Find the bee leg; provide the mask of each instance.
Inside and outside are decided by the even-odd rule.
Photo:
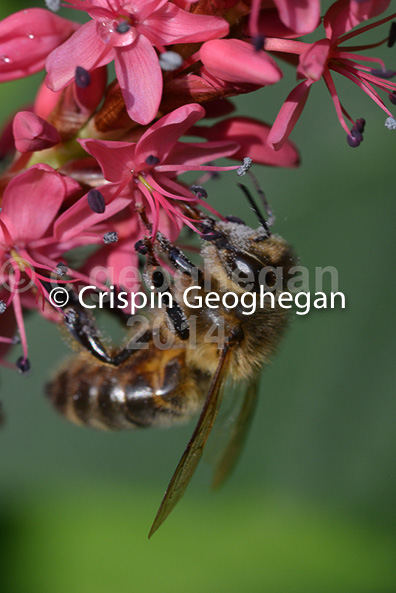
[[[166,307],[165,310],[171,324],[179,338],[184,341],[188,339],[190,334],[188,321],[182,308],[174,297],[172,289],[161,268],[155,254],[151,240],[147,238],[146,240],[141,240],[136,243],[135,248],[138,253],[147,256],[144,274],[153,291],[158,294],[162,294],[162,301]],[[157,233],[157,240],[161,251],[166,253],[176,269],[180,269],[184,273],[189,276],[196,275],[197,279],[201,277],[202,273],[200,269],[194,266],[183,253],[180,249],[172,245],[161,233]],[[170,294],[172,298],[171,301],[166,293]]]
[[[195,280],[199,282],[202,277],[202,270],[193,264],[187,257],[180,248],[174,245],[159,232],[157,232],[157,240],[162,252],[166,253],[169,260],[175,268],[187,276],[194,277]]]
[[[100,333],[97,327],[93,316],[81,306],[75,293],[71,290],[70,295],[70,301],[73,306],[67,308],[65,315],[65,324],[72,337],[83,347],[95,357],[102,362],[115,366],[119,366],[136,351],[136,348],[130,349],[126,347],[122,349],[114,356],[110,356],[103,345],[100,337]],[[151,338],[151,332],[147,331],[140,337],[139,341],[146,344]]]

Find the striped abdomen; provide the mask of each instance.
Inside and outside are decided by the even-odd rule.
[[[102,429],[129,429],[138,427],[163,426],[187,420],[199,410],[205,397],[211,377],[185,367],[185,349],[160,351],[151,349],[134,353],[131,362],[126,362],[118,367],[98,363],[92,357],[76,356],[70,359],[47,386],[47,394],[59,412],[75,423]]]

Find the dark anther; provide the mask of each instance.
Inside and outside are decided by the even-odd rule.
[[[389,99],[390,99],[391,103],[396,105],[396,91],[394,91],[388,95]]]
[[[110,231],[103,236],[103,241],[105,244],[109,244],[114,243],[118,241],[118,233],[115,231]]]
[[[364,118],[358,118],[356,121],[354,126],[353,129],[355,129],[361,133],[365,132],[364,131],[365,126],[366,122]]]
[[[153,273],[152,278],[153,284],[156,289],[161,288],[164,286],[165,281],[164,276],[162,272],[158,270],[155,270]]]
[[[347,142],[350,147],[357,147],[360,145],[360,141],[351,134],[353,133],[351,133],[347,135]]]
[[[31,367],[29,359],[22,356],[16,361],[16,365],[20,373],[23,374],[27,373],[30,371]]]
[[[89,72],[82,67],[81,66],[77,66],[75,72],[75,82],[77,86],[78,87],[84,89],[88,87],[91,83],[91,77]]]
[[[65,263],[61,262],[59,263],[58,263],[56,267],[55,272],[58,276],[62,277],[67,273],[68,269],[68,267]]]
[[[356,120],[354,125],[351,129],[349,134],[347,136],[347,142],[349,146],[354,148],[359,146],[363,139],[363,134],[365,126],[365,122],[364,118],[360,118]]]
[[[195,185],[191,185],[189,188],[190,191],[196,194],[196,196],[200,199],[205,199],[209,196],[208,195],[206,191],[202,186],[193,184]]]
[[[393,47],[396,41],[396,23],[395,21],[391,23],[389,35],[388,40],[388,47]]]
[[[256,52],[257,52],[264,49],[265,37],[264,35],[256,35],[253,39],[253,45]]]
[[[0,314],[4,313],[7,307],[5,302],[2,300],[0,300]]]
[[[376,69],[372,68],[374,69],[371,69],[371,74],[380,78],[385,79],[390,79],[394,77],[396,73],[396,72],[392,70],[388,70]]]
[[[351,130],[351,134],[359,143],[363,141],[363,134],[358,130],[353,127]]]
[[[130,29],[130,25],[124,20],[117,25],[116,30],[118,33],[123,34],[127,33]]]
[[[146,255],[147,253],[147,249],[143,240],[139,240],[135,243],[134,247],[136,252],[142,255]]]
[[[154,166],[158,164],[160,162],[159,158],[153,155],[149,155],[145,160],[146,164],[150,166]]]
[[[238,217],[230,215],[228,216],[226,216],[225,219],[229,222],[235,223],[238,224],[245,225],[246,227],[246,223],[243,220]]]
[[[88,192],[87,197],[88,205],[92,211],[98,214],[104,213],[106,206],[104,197],[100,191],[96,189],[92,189]]]

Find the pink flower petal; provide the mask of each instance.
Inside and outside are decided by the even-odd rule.
[[[165,45],[170,45],[175,43],[200,42],[225,36],[229,31],[229,24],[223,19],[218,17],[189,13],[172,4],[168,3],[144,21],[144,25],[159,43]]]
[[[15,177],[9,182],[4,194],[1,215],[6,216],[11,226],[10,231],[14,241],[30,242],[40,238],[45,234],[57,214],[65,196],[65,184],[61,176],[48,166],[36,165]]]
[[[146,20],[152,13],[159,10],[168,3],[168,0],[133,0],[133,7],[136,16],[136,20],[141,22]]]
[[[184,166],[201,165],[205,164],[220,158],[229,157],[235,154],[239,147],[236,142],[224,141],[220,140],[218,141],[199,143],[191,143],[177,142],[168,157],[163,163],[164,165],[169,164],[175,166],[175,172],[179,164],[181,174]],[[161,165],[157,165],[156,169],[161,171]]]
[[[260,11],[258,23],[258,29],[260,33],[266,37],[274,37],[288,39],[292,39],[298,37],[299,33],[287,27],[280,19],[278,11],[274,8],[269,8]]]
[[[31,112],[25,111],[21,111],[16,114],[13,123],[13,130],[16,149],[21,153],[44,150],[53,146],[60,142],[60,136],[56,128],[40,117]]]
[[[0,22],[0,82],[12,80],[30,75],[41,70],[49,53],[65,41],[79,25],[56,15],[47,10],[36,8],[31,8],[14,13]]]
[[[84,88],[74,85],[74,95],[77,103],[82,111],[88,113],[92,113],[98,106],[102,100],[104,95],[107,83],[107,69],[105,66],[97,68],[90,74],[90,83],[88,87]]]
[[[300,35],[309,33],[316,29],[319,24],[320,18],[320,0],[273,0],[278,10],[281,21],[289,28],[299,33]]]
[[[319,80],[322,76],[330,54],[331,44],[328,39],[323,39],[310,45],[306,51],[300,56],[299,64],[297,71],[298,78],[308,78],[314,81]]]
[[[156,117],[162,94],[162,73],[159,64],[158,57],[149,40],[144,35],[139,35],[135,43],[131,46],[115,49],[115,65],[117,77],[125,102],[128,114],[133,120],[142,125],[150,123]]]
[[[85,140],[78,140],[82,147],[91,155],[96,159],[101,167],[104,176],[106,180],[116,183],[120,183],[126,176],[130,175],[130,171],[135,167],[135,144],[126,142],[87,139]]]
[[[131,198],[119,196],[115,197],[119,189],[119,184],[108,184],[97,188],[104,197],[106,205],[106,211],[102,214],[97,214],[92,211],[88,204],[87,196],[85,195],[59,217],[54,226],[54,233],[57,240],[66,241],[81,234],[95,224],[101,223],[126,207],[131,203]]]
[[[60,98],[61,91],[56,92],[52,91],[46,86],[45,82],[42,82],[36,95],[34,103],[33,110],[36,114],[44,119],[48,119],[50,114],[56,106]]]
[[[77,65],[89,71],[109,63],[114,57],[112,46],[106,46],[99,36],[97,31],[98,23],[92,20],[83,25],[64,43],[59,47],[50,53],[46,62],[46,68],[47,72],[46,83],[49,88],[53,91],[57,91],[65,86],[74,80]]]
[[[373,18],[384,12],[388,8],[390,4],[390,0],[350,0],[351,12],[352,14],[359,23],[365,20]]]
[[[199,120],[205,115],[205,111],[203,107],[197,104],[190,104],[181,107],[164,116],[150,127],[141,138],[137,144],[136,149],[136,164],[143,164],[148,156],[152,155],[157,157],[161,164],[166,159],[174,144],[184,134]]]
[[[325,15],[323,23],[326,31],[326,37],[334,41],[358,25],[363,21],[374,17],[380,14],[386,10],[390,4],[390,0],[339,0],[330,6]]]
[[[278,150],[283,146],[294,127],[305,105],[313,81],[309,80],[305,80],[292,90],[279,112],[268,136],[267,140],[268,144],[276,150]]]
[[[241,117],[235,116],[222,121],[209,128],[200,126],[199,129],[205,137],[209,139],[216,138],[222,138],[235,141],[240,145],[240,149],[236,153],[232,155],[232,159],[242,160],[246,156],[252,157],[253,162],[271,166],[286,167],[296,167],[299,163],[299,154],[294,144],[290,141],[286,141],[280,149],[276,151],[267,144],[267,139],[271,129],[269,125],[261,121],[246,117]]]
[[[262,86],[275,83],[282,78],[282,73],[274,60],[265,51],[256,51],[252,44],[236,39],[226,39],[208,41],[201,46],[200,53],[200,58],[205,66],[212,75],[220,79],[235,83],[248,83]]]

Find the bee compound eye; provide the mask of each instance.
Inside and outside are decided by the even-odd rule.
[[[256,292],[260,292],[261,279],[264,267],[262,262],[254,257],[242,251],[230,252],[226,259],[226,267],[231,276],[232,280],[242,288]]]

